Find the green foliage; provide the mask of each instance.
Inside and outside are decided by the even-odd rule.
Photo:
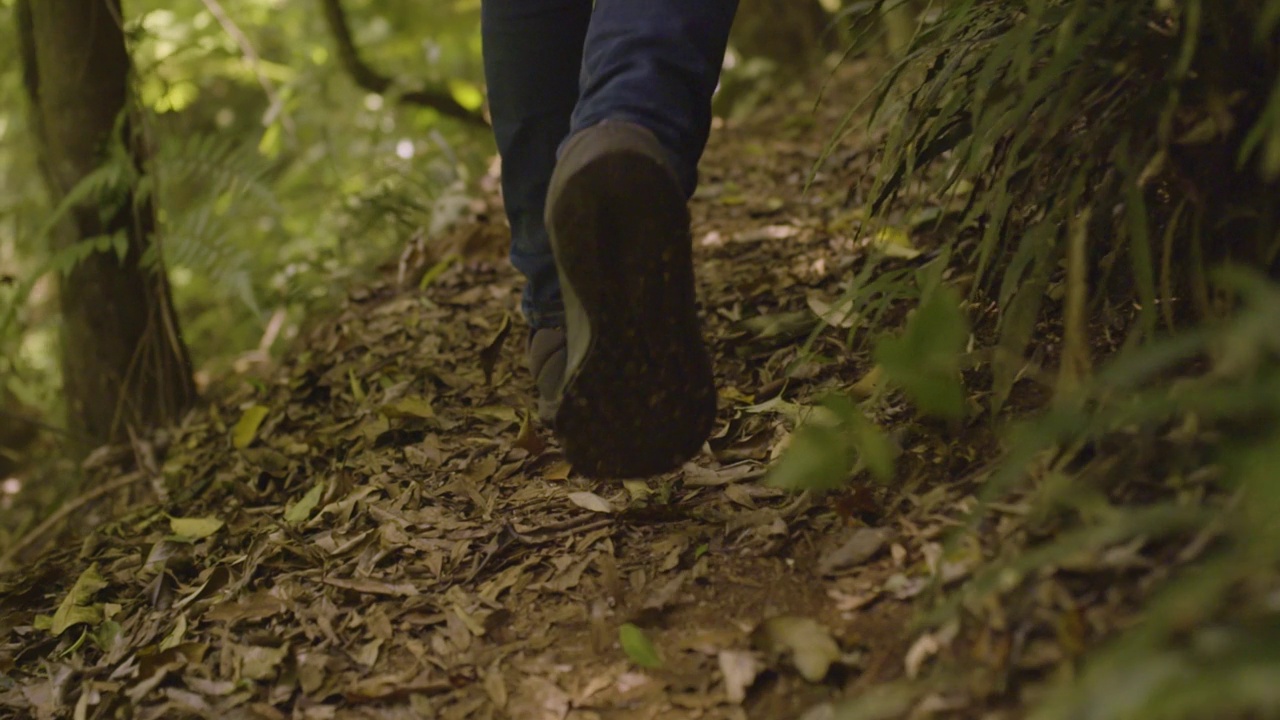
[[[792,490],[830,490],[843,487],[861,470],[869,470],[874,477],[885,482],[892,478],[896,452],[892,442],[857,406],[852,399],[844,395],[834,395],[825,399],[821,405],[811,410],[800,426],[792,435],[787,451],[769,472],[768,482],[771,486]]]
[[[1006,454],[987,476],[964,536],[989,526],[1017,527],[959,589],[944,593],[929,622],[1004,623],[1002,608],[1046,588],[1041,583],[1081,558],[1134,546],[1170,567],[1136,590],[1141,621],[1102,637],[1107,642],[1053,682],[1049,694],[1032,701],[1035,718],[1166,718],[1270,716],[1279,701],[1273,680],[1280,666],[1276,599],[1280,495],[1280,288],[1263,277],[1280,269],[1280,211],[1274,202],[1280,159],[1280,0],[1126,2],[1122,0],[954,0],[925,15],[906,54],[884,78],[874,97],[876,120],[886,137],[871,209],[887,218],[909,213],[902,206],[960,197],[959,230],[940,237],[941,253],[958,273],[973,273],[972,303],[996,309],[994,323],[975,317],[974,341],[992,346],[987,412],[996,416],[1029,364],[1025,354],[1072,309],[1089,323],[1063,330],[1088,351],[1120,347],[1097,374],[1070,385],[1071,395],[1011,429]],[[886,377],[925,412],[960,418],[969,405],[956,378],[968,335],[956,301],[921,284],[922,302],[901,336],[880,341],[875,356]],[[811,465],[834,466],[849,443],[847,432],[814,438]],[[882,298],[862,276],[852,282],[854,308]],[[895,278],[898,306],[915,291],[908,275]],[[1014,524],[994,508],[1028,507],[1028,517]],[[1082,283],[1087,307],[1065,307]],[[1082,245],[1085,267],[1074,267],[1068,249]],[[866,708],[850,703],[837,717],[858,717]],[[788,455],[779,468],[802,465]]]
[[[1034,717],[1075,718],[1086,709],[1097,718],[1170,718],[1214,716],[1237,717],[1275,707],[1274,683],[1257,680],[1272,677],[1280,657],[1273,639],[1279,629],[1269,595],[1277,579],[1275,559],[1280,556],[1280,535],[1275,522],[1280,506],[1276,469],[1280,464],[1280,312],[1280,289],[1251,274],[1236,271],[1223,277],[1243,296],[1244,306],[1231,321],[1206,332],[1189,333],[1154,344],[1116,361],[1086,389],[1090,411],[1060,409],[1031,422],[986,489],[986,501],[1023,493],[1031,482],[1033,504],[1050,512],[1079,514],[1084,487],[1064,492],[1053,483],[1038,483],[1031,460],[1059,448],[1051,473],[1068,474],[1083,448],[1106,443],[1109,438],[1152,438],[1176,428],[1195,428],[1232,438],[1189,454],[1160,477],[1166,498],[1145,507],[1111,506],[1009,561],[992,565],[965,588],[956,602],[977,603],[1018,586],[1009,578],[1029,578],[1087,550],[1100,550],[1138,538],[1148,542],[1198,535],[1214,541],[1202,560],[1178,573],[1155,593],[1144,611],[1144,620],[1089,659],[1077,682],[1063,681]],[[1214,356],[1214,367],[1174,388],[1162,381],[1170,370],[1197,356]],[[1118,467],[1103,479],[1118,486],[1128,479]],[[1200,488],[1192,477],[1216,477],[1209,488]]]
[[[960,362],[969,337],[969,328],[957,295],[951,288],[941,287],[924,300],[908,322],[901,336],[885,338],[876,345],[875,358],[889,380],[904,391],[924,413],[954,420],[962,419],[967,411],[966,393],[960,378]]]
[[[136,71],[135,92],[144,112],[138,127],[153,155],[139,174],[120,147],[57,208],[47,208],[22,102],[0,111],[0,162],[8,169],[0,181],[0,301],[0,382],[15,388],[23,398],[56,413],[56,309],[52,282],[97,249],[119,246],[108,240],[51,251],[46,240],[71,207],[91,197],[99,204],[130,184],[157,205],[159,241],[145,261],[162,260],[168,269],[186,338],[198,365],[213,369],[260,344],[271,317],[282,315],[286,321],[278,337],[292,336],[305,314],[332,301],[336,289],[397,254],[416,232],[434,233],[458,216],[466,192],[490,154],[488,133],[443,119],[433,110],[398,104],[395,91],[382,98],[358,89],[338,64],[330,35],[315,3],[282,4],[260,0],[228,4],[138,1],[126,3],[126,27]],[[447,84],[459,100],[474,103],[481,95],[477,0],[435,6],[396,0],[349,0],[343,4],[364,58],[408,89],[420,83]],[[23,97],[14,43],[0,43],[0,88],[7,97]],[[12,36],[11,13],[1,12],[0,33]]]
[[[1124,294],[1137,303],[1139,337],[1150,337],[1161,317],[1169,327],[1180,317],[1212,313],[1205,274],[1208,265],[1226,259],[1265,265],[1280,262],[1280,218],[1271,200],[1278,169],[1269,149],[1280,143],[1280,52],[1276,51],[1277,3],[1179,1],[1139,3],[1110,0],[1046,0],[1014,4],[981,0],[959,0],[946,5],[938,22],[924,24],[906,58],[882,81],[875,112],[889,122],[882,174],[874,194],[877,209],[907,189],[907,177],[927,181],[930,195],[944,196],[962,186],[973,185],[963,225],[973,232],[955,244],[959,254],[973,263],[979,276],[974,290],[992,295],[1002,310],[999,331],[1004,355],[1020,358],[1030,339],[1030,327],[1044,309],[1042,299],[1061,260],[1069,222],[1094,210],[1088,238],[1096,299]],[[997,396],[1007,395],[1010,372],[997,374]]]

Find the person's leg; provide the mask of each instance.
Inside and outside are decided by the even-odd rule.
[[[717,404],[710,357],[702,341],[696,307],[687,199],[696,185],[696,167],[707,140],[711,118],[710,106],[736,4],[735,0],[597,0],[587,36],[579,101],[549,189],[546,217],[563,289],[567,334],[566,378],[555,424],[566,454],[578,471],[590,476],[639,476],[669,471],[697,453],[713,427]]]
[[[596,0],[587,35],[582,70],[580,97],[573,114],[572,131],[576,133],[608,119],[633,122],[651,131],[671,154],[672,165],[686,194],[692,196],[696,182],[696,168],[707,141],[711,123],[711,100],[718,82],[730,30],[737,7],[737,0]]]
[[[561,291],[543,217],[547,186],[555,164],[557,148],[569,132],[571,115],[578,100],[582,50],[591,13],[591,0],[482,0],[482,40],[484,64],[495,137],[502,162],[502,181],[505,207],[512,230],[511,262],[527,279],[521,307],[532,329],[561,327],[564,322]]]

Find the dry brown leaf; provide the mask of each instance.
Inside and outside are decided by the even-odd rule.
[[[585,491],[569,493],[568,498],[576,506],[595,512],[611,514],[616,512],[614,506],[606,499],[594,493]]]

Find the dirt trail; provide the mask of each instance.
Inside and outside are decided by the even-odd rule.
[[[839,327],[821,336],[808,356],[800,349],[818,311],[835,302],[859,257],[846,225],[848,202],[869,184],[870,140],[845,142],[802,192],[823,144],[870,79],[851,66],[827,89],[831,107],[808,112],[812,90],[782,99],[743,124],[715,130],[693,206],[700,297],[717,367],[722,412],[709,451],[680,471],[644,482],[590,482],[573,475],[546,434],[529,425],[531,382],[522,365],[517,278],[501,259],[502,230],[490,205],[448,240],[466,259],[439,272],[440,244],[411,248],[385,281],[354,293],[341,315],[320,322],[291,358],[255,382],[240,382],[169,437],[140,446],[142,462],[104,456],[95,472],[98,483],[133,477],[134,490],[152,499],[6,580],[0,600],[3,671],[0,711],[15,717],[112,717],[125,706],[138,718],[753,718],[787,718],[903,673],[914,597],[924,592],[933,545],[966,495],[963,478],[972,457],[941,433],[916,428],[898,437],[905,451],[901,481],[890,490],[860,482],[854,490],[818,498],[770,489],[759,480],[789,433],[799,408],[833,387],[848,388],[867,371],[867,359],[846,349]],[[805,681],[786,651],[760,651],[758,626],[777,615],[811,619],[830,632],[814,631],[801,644],[834,663],[822,682]],[[622,624],[638,626],[653,645],[662,667],[644,669],[619,646]],[[842,556],[832,551],[851,537],[856,545]]]

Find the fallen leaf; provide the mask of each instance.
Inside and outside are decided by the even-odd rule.
[[[779,240],[792,238],[800,233],[800,228],[788,225],[771,225],[744,231],[733,236],[733,242],[746,243],[758,242],[768,240]]]
[[[299,523],[308,519],[322,498],[325,487],[325,482],[317,482],[306,494],[295,503],[287,508],[284,517],[285,521],[291,523]]]
[[[925,590],[931,583],[928,577],[908,577],[901,573],[896,573],[887,579],[882,588],[899,600],[907,600],[915,597]]]
[[[379,653],[384,641],[380,638],[375,638],[370,641],[360,646],[353,655],[353,659],[359,664],[365,667],[371,667],[375,665],[378,659]]]
[[[184,638],[188,625],[185,613],[179,615],[177,620],[173,628],[160,643],[159,648],[162,651],[176,647],[181,644]]]
[[[753,642],[766,652],[782,652],[790,655],[791,661],[803,678],[812,682],[819,682],[827,675],[831,666],[842,657],[841,650],[826,628],[811,618],[792,616],[777,616],[769,619],[762,623],[753,634]]]
[[[238,646],[236,650],[241,677],[251,680],[266,680],[274,677],[277,669],[288,652],[288,646],[277,648],[258,646]]]
[[[950,645],[959,632],[959,624],[953,620],[934,632],[926,633],[917,639],[908,650],[904,658],[904,668],[908,678],[913,679],[919,677],[920,671],[926,661]]]
[[[486,385],[493,385],[493,376],[498,360],[501,356],[503,347],[513,325],[510,313],[505,313],[498,329],[480,352],[480,362],[486,381]]]
[[[879,552],[884,547],[888,534],[880,528],[859,528],[846,540],[833,550],[821,556],[819,560],[819,569],[822,574],[827,575],[851,568],[862,564]]]
[[[269,409],[264,406],[255,404],[245,410],[233,429],[232,436],[233,447],[237,449],[245,449],[252,444],[261,425],[269,413]]]
[[[68,628],[80,623],[95,626],[103,620],[102,607],[87,605],[95,593],[109,585],[99,572],[97,564],[93,563],[83,571],[57,609],[50,624],[50,632],[55,636],[60,636]]]
[[[571,464],[565,461],[559,461],[551,463],[543,473],[543,478],[550,481],[567,481],[572,472],[572,468]]]
[[[877,231],[870,236],[868,243],[871,247],[878,249],[888,257],[909,260],[919,257],[922,253],[913,244],[908,232],[899,228],[887,227]]]
[[[520,426],[516,439],[512,442],[514,446],[525,450],[532,456],[537,456],[545,450],[546,444],[538,432],[536,423],[533,414],[523,414]]]
[[[173,534],[182,538],[195,541],[206,538],[216,533],[225,525],[224,521],[215,517],[200,517],[192,518],[170,517],[170,527]]]
[[[574,504],[585,509],[595,512],[604,513],[614,513],[616,511],[612,504],[604,498],[594,493],[583,491],[568,494],[569,500]]]
[[[358,592],[375,595],[384,595],[398,597],[411,597],[419,595],[418,589],[410,583],[388,583],[370,579],[350,579],[327,577],[322,582],[333,586]]]
[[[639,666],[649,669],[656,669],[662,667],[663,662],[652,643],[643,631],[637,626],[631,623],[625,623],[619,629],[619,641],[626,655]]]
[[[486,417],[508,423],[516,423],[520,422],[520,416],[514,408],[503,406],[480,406],[472,409],[471,412],[475,415],[481,417]]]
[[[828,302],[814,294],[806,298],[808,306],[821,320],[830,326],[845,329],[850,329],[861,323],[862,318],[855,308],[855,297],[851,295],[838,299],[834,302]]]
[[[724,678],[726,697],[730,703],[741,704],[745,699],[749,688],[754,683],[762,668],[759,660],[755,653],[744,650],[721,650],[717,656],[719,667]]]
[[[632,480],[624,480],[623,484],[630,498],[634,501],[644,501],[653,494],[653,490],[649,486],[647,482],[640,480],[630,479]]]
[[[384,405],[380,410],[383,415],[389,418],[406,418],[429,419],[436,417],[430,398],[418,396],[400,398]]]

